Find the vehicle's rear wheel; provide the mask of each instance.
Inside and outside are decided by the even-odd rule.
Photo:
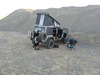
[[[54,40],[49,38],[47,41],[47,48],[50,49],[54,47]]]
[[[46,42],[47,35],[45,34],[47,33],[43,33],[43,32],[39,34],[38,37],[38,41],[43,43]]]

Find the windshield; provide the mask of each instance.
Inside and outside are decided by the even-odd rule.
[[[45,28],[43,27],[34,27],[34,31],[37,32],[37,31],[41,32],[45,32]]]

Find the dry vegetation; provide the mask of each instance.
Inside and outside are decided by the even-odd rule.
[[[87,36],[91,39],[86,39],[87,35],[84,35],[84,37],[80,36],[82,34],[71,34],[75,36],[75,35],[78,37],[74,37],[78,40],[77,46],[76,44],[75,50],[71,50],[67,49],[65,45],[60,44],[60,47],[55,49],[47,49],[42,45],[40,45],[40,50],[38,51],[32,49],[32,45],[30,40],[28,38],[27,40],[27,35],[19,34],[21,33],[11,32],[0,32],[0,75],[100,75],[100,58],[99,60],[100,54],[100,44],[92,43],[91,41],[92,39],[94,43],[95,42],[93,37],[89,36]],[[86,40],[90,40],[89,42]]]

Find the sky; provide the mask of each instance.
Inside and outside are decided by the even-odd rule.
[[[15,10],[20,9],[40,9],[55,8],[65,7],[72,6],[79,6],[80,8],[80,6],[95,5],[100,5],[100,0],[0,0],[0,18],[2,16],[6,16]]]

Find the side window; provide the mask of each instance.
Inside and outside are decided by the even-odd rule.
[[[49,16],[45,16],[44,23],[43,25],[48,26],[54,25],[54,20]]]
[[[41,15],[37,15],[36,24],[39,24]]]

